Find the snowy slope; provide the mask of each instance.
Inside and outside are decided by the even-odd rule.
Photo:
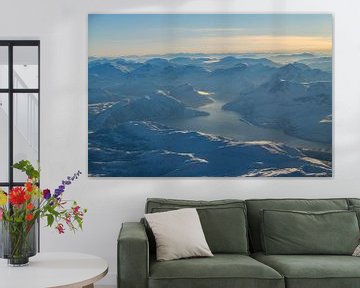
[[[310,84],[303,84],[295,82],[278,79],[274,79],[249,93],[241,96],[238,100],[225,105],[223,109],[239,112],[244,119],[258,126],[275,128],[284,130],[288,134],[304,139],[320,142],[331,143],[332,139],[332,123],[331,119],[332,111],[332,87],[331,82],[318,82]]]
[[[187,106],[196,108],[213,102],[211,99],[205,96],[200,95],[190,84],[186,83],[175,87],[170,90],[169,94],[183,103]]]
[[[328,164],[305,156],[300,150],[288,147],[284,145],[270,142],[233,142],[228,139],[194,132],[170,129],[151,122],[137,121],[129,121],[112,128],[101,130],[89,134],[89,174],[93,176],[122,176],[126,177],[143,176],[229,176],[331,176],[331,168]]]
[[[120,123],[133,120],[152,120],[152,121],[164,119],[183,118],[209,115],[205,112],[199,111],[187,108],[184,104],[162,91],[158,91],[158,92],[138,98],[129,101],[125,104],[121,102],[112,106],[94,117],[89,123],[89,130],[95,130],[105,128],[111,128],[116,126]]]
[[[307,65],[311,68],[318,69],[328,72],[331,72],[332,70],[332,57],[328,57],[316,57],[304,59],[300,60],[299,63],[302,63]]]
[[[328,81],[332,81],[332,74],[319,69],[313,69],[302,63],[296,62],[294,63],[288,64],[284,66],[280,67],[273,77],[276,79],[281,79],[294,81],[301,82],[305,82]]]

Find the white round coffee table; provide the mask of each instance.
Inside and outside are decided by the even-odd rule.
[[[30,259],[29,266],[17,267],[11,267],[7,266],[7,260],[3,259],[0,260],[0,287],[13,288],[76,288],[84,287],[88,288],[93,287],[94,283],[104,277],[108,271],[108,264],[104,259],[91,255],[76,253],[61,253],[40,253]]]

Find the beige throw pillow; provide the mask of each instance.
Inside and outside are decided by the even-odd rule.
[[[360,257],[360,244],[359,244],[354,251],[352,255],[353,256]]]
[[[213,256],[206,241],[198,214],[195,208],[187,208],[166,212],[147,214],[144,215],[155,237],[156,242],[157,260],[159,261],[172,260],[182,258],[208,256]]]

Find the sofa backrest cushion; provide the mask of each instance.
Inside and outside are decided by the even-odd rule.
[[[269,255],[279,255],[283,254],[288,255],[322,254],[335,255],[352,255],[359,242],[359,238],[360,234],[356,212],[347,210],[316,212],[290,211],[286,210],[262,210],[262,242],[265,253]]]
[[[252,252],[257,252],[262,251],[261,238],[261,214],[261,210],[269,209],[272,210],[286,210],[309,211],[320,211],[343,210],[348,210],[348,205],[346,199],[255,199],[253,200],[246,200],[247,211],[248,215],[249,232],[251,248]]]
[[[353,206],[357,206],[360,207],[360,199],[358,198],[349,198],[347,199],[349,207]]]
[[[356,198],[348,198],[347,201],[348,199],[349,210],[354,211],[356,212],[358,220],[359,228],[360,226],[360,199]]]
[[[210,249],[214,253],[224,253],[249,254],[249,249],[247,227],[247,215],[245,202],[241,200],[225,200],[203,201],[164,199],[152,198],[147,200],[146,209],[145,213],[153,213],[162,212],[184,208],[196,208],[199,216],[205,237]],[[149,237],[149,241],[153,242],[154,240],[148,228]],[[155,244],[149,243],[153,246]]]

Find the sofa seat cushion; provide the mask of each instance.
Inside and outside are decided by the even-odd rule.
[[[176,260],[172,261],[158,262],[153,259],[150,263],[149,288],[160,288],[164,287],[179,288],[210,288],[214,287],[231,288],[241,287],[254,288],[285,288],[284,278],[278,272],[246,255],[224,254],[216,254],[211,258],[197,258]]]
[[[266,255],[263,253],[256,253],[251,256],[257,260],[273,268],[285,277],[286,288],[317,288],[321,287],[332,288],[356,288],[360,287],[360,258],[351,256],[325,255]]]

